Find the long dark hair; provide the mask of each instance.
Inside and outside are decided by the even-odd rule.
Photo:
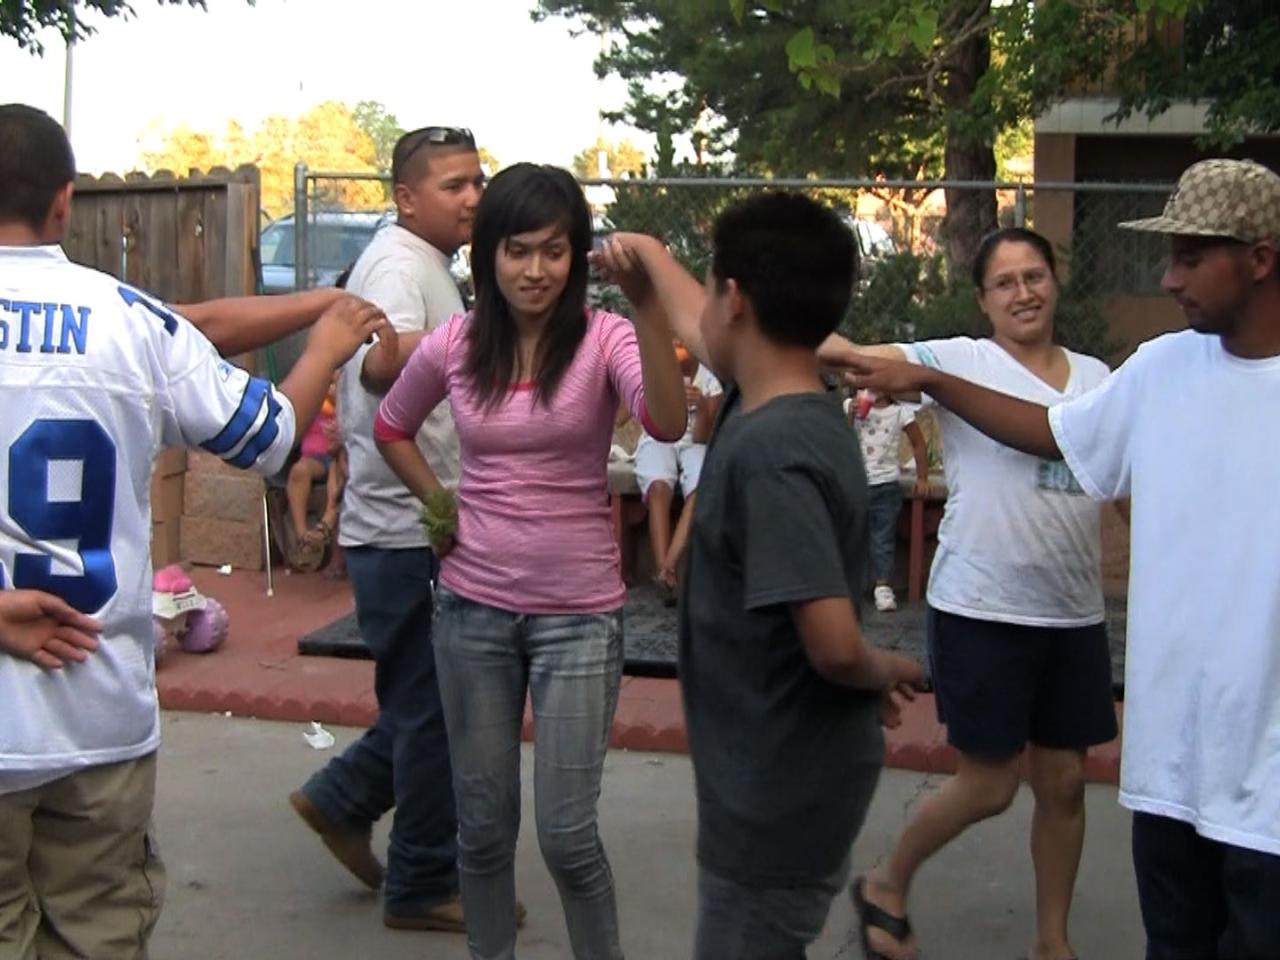
[[[567,231],[572,259],[569,278],[541,337],[534,363],[534,402],[548,403],[571,363],[586,332],[587,257],[592,245],[592,219],[584,194],[570,172],[553,166],[520,163],[504,169],[491,180],[477,207],[472,233],[471,258],[476,297],[464,370],[481,405],[491,409],[503,402],[515,377],[517,330],[508,305],[497,284],[494,261],[500,245],[511,236],[557,226]]]

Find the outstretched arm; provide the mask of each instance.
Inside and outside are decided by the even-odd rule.
[[[377,336],[377,341],[371,353],[387,352],[393,355],[399,346],[396,333],[379,307],[358,298],[344,295],[326,310],[310,332],[306,349],[294,365],[279,388],[293,406],[296,424],[295,443],[299,443],[310,423],[320,411],[329,389],[334,370],[347,361],[362,344]]]
[[[699,361],[711,369],[700,327],[700,317],[706,297],[702,284],[696,279],[675,259],[661,242],[652,236],[634,233],[617,233],[610,236],[599,250],[592,253],[592,261],[606,281],[617,283],[633,305],[652,297],[656,307],[664,313],[671,331]]]
[[[1046,407],[1003,394],[925,366],[864,355],[850,359],[848,380],[853,386],[885,392],[895,396],[919,392],[929,393],[934,400],[1000,443],[1045,459],[1060,460],[1062,456],[1052,432]]]
[[[399,345],[397,353],[386,351],[367,351],[362,362],[360,380],[365,389],[375,394],[382,395],[388,392],[422,341],[429,335],[430,331],[421,331],[400,332],[398,336]]]
[[[273,296],[229,297],[189,304],[172,304],[175,311],[189,320],[205,335],[224,356],[232,356],[263,347],[315,323],[322,313],[339,300],[350,295],[336,288],[321,288]]]
[[[640,235],[614,235],[597,256],[597,266],[618,284],[633,307],[635,334],[640,353],[646,409],[657,439],[672,441],[683,435],[687,426],[686,392],[672,345],[671,309],[686,315],[692,307],[685,279],[700,291],[696,283],[653,238]],[[696,357],[703,345],[698,331],[698,350],[686,340],[686,345]],[[649,246],[650,261],[644,261],[641,248]],[[635,242],[625,242],[619,237],[633,237]],[[691,327],[698,327],[695,313]],[[656,272],[649,270],[651,262]]]
[[[625,294],[637,268],[646,274],[664,310],[673,333],[703,365],[715,372],[702,337],[700,319],[707,296],[705,287],[678,262],[661,241],[649,235],[633,233],[617,233],[610,236],[600,250],[592,254],[593,261],[606,281],[619,283]],[[860,346],[837,334],[832,334],[818,347],[817,355],[823,365],[839,369],[847,368],[851,360],[861,354],[903,359],[902,350],[891,345]]]
[[[819,346],[816,353],[822,366],[837,370],[844,370],[861,357],[870,356],[893,360],[906,360],[906,355],[900,347],[892,344],[856,344],[838,333],[832,333]]]

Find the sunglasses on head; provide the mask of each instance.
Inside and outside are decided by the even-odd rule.
[[[424,145],[429,144],[442,146],[451,145],[465,146],[474,150],[476,145],[473,134],[469,129],[443,126],[426,126],[413,131],[405,135],[400,142],[408,144],[412,137],[412,144],[405,149],[395,165],[397,170],[402,170],[407,163]]]

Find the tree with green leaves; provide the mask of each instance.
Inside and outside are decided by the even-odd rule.
[[[376,169],[383,172],[391,170],[393,149],[398,139],[403,135],[404,131],[395,115],[388,111],[384,105],[376,101],[367,100],[359,102],[351,109],[355,123],[369,138],[374,145]]]
[[[343,103],[330,101],[319,104],[298,116],[270,115],[253,131],[246,131],[234,120],[221,132],[194,130],[184,125],[155,129],[155,143],[142,152],[142,165],[150,172],[165,169],[183,176],[191,169],[207,170],[215,165],[233,167],[246,163],[257,164],[261,174],[260,206],[274,217],[294,209],[294,166],[301,160],[314,170],[366,172],[375,171],[375,143],[361,127],[353,110]],[[386,197],[382,185],[367,181],[321,181],[319,203],[350,209],[376,209],[385,205]]]
[[[1154,117],[1177,101],[1199,101],[1207,104],[1207,134],[1200,140],[1204,147],[1225,148],[1240,143],[1246,136],[1280,132],[1280,7],[1275,0],[1194,0],[1185,13],[1180,44],[1161,43],[1158,37],[1146,37],[1116,68],[1113,84],[1120,98],[1117,120],[1138,111]]]
[[[135,12],[127,0],[44,0],[32,3],[25,0],[3,0],[0,4],[0,34],[14,39],[20,48],[27,49],[38,55],[43,55],[43,46],[37,38],[38,31],[51,27],[56,28],[65,40],[82,39],[94,33],[92,25],[84,23],[84,12],[89,11],[105,17],[131,17]],[[160,5],[188,6],[206,9],[206,0],[156,0]]]
[[[1215,97],[1224,118],[1255,117],[1274,92],[1280,43],[1266,41],[1276,29],[1273,0],[845,0],[538,0],[535,17],[563,16],[607,39],[596,71],[627,79],[631,97],[620,118],[658,133],[657,121],[680,133],[703,133],[710,157],[731,157],[735,171],[793,176],[830,175],[987,181],[996,177],[996,141],[1078,84],[1113,75],[1127,80],[1121,109],[1163,110],[1174,96]],[[996,224],[996,201],[992,191],[949,190],[943,240],[949,264],[968,263],[980,237]],[[1205,34],[1200,53],[1186,50],[1187,70],[1169,69],[1182,52],[1168,49],[1157,26],[1183,16]],[[1242,49],[1233,34],[1248,23],[1263,40],[1249,43],[1252,59],[1227,67],[1232,50]],[[1220,77],[1250,73],[1249,85],[1214,82],[1215,71]]]

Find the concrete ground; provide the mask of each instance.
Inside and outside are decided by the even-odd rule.
[[[335,960],[464,959],[467,951],[461,935],[392,932],[382,926],[379,900],[339,867],[288,807],[284,797],[333,752],[315,752],[304,742],[302,725],[167,712],[157,808],[159,843],[169,870],[168,901],[153,942],[152,960]],[[672,960],[690,955],[695,915],[694,808],[691,768],[687,756],[613,751],[608,758],[601,808],[602,831],[616,877],[624,948],[631,960]],[[913,919],[927,960],[1011,960],[1025,954],[1032,928],[1034,891],[1027,841],[1032,804],[1025,788],[1010,813],[973,828],[925,867],[913,895]],[[1136,957],[1143,953],[1142,935],[1129,852],[1129,815],[1117,805],[1114,787],[1089,786],[1089,827],[1073,913],[1073,943],[1082,958]],[[517,858],[517,887],[530,915],[518,942],[519,957],[535,960],[570,957],[559,901],[532,839],[531,748],[525,745],[525,825]],[[942,780],[937,776],[887,770],[853,856],[859,870],[883,855],[912,803]],[[833,906],[826,931],[810,953],[813,960],[862,957],[851,932],[851,909],[846,896]],[[359,733],[353,729],[333,729],[340,749]],[[380,850],[385,850],[386,822],[374,834]]]
[[[350,615],[354,603],[348,583],[331,581],[318,574],[276,576],[274,596],[267,597],[263,574],[238,570],[225,577],[210,568],[195,567],[190,572],[200,592],[218,599],[228,611],[232,626],[226,642],[213,655],[191,654],[175,648],[163,656],[156,675],[161,707],[170,710],[232,714],[236,716],[299,723],[311,721],[358,727],[373,723],[377,715],[372,661],[298,654],[299,639]],[[688,746],[678,681],[646,676],[623,676],[611,737],[611,746],[630,750],[687,753]],[[938,773],[954,772],[957,758],[938,719],[933,695],[924,693],[904,709],[902,725],[886,736],[886,766],[894,769]],[[1117,784],[1121,747],[1119,738],[1089,751],[1085,773],[1090,782]],[[909,615],[896,623],[908,634]],[[525,739],[532,734],[531,716],[527,715]],[[1122,719],[1122,703],[1116,703],[1118,719]],[[896,645],[892,636],[884,636],[888,646]],[[882,627],[896,615],[882,617]],[[628,620],[628,633],[637,625]]]

